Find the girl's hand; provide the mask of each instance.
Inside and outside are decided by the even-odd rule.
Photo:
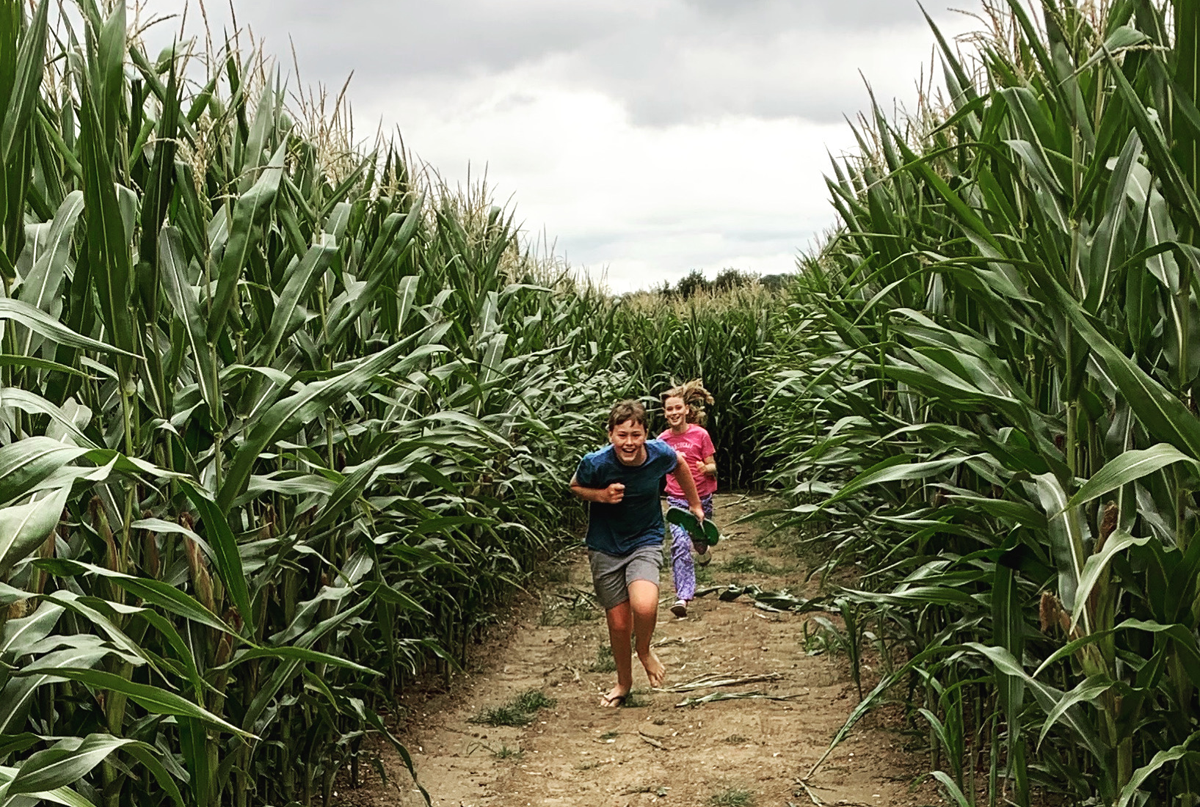
[[[694,468],[697,475],[701,475],[715,477],[716,475],[715,465],[710,466],[702,460],[696,460],[694,464]]]

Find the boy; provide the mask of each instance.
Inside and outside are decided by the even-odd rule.
[[[647,440],[648,422],[645,409],[638,401],[626,400],[613,405],[606,423],[610,445],[583,457],[571,481],[571,492],[590,503],[586,542],[596,595],[606,614],[611,648],[617,669],[617,685],[601,700],[601,707],[621,707],[632,687],[631,637],[636,638],[636,651],[653,687],[661,685],[667,671],[650,647],[657,616],[659,574],[662,561],[662,544],[665,532],[659,496],[663,476],[672,474],[684,492],[691,512],[702,522],[705,516],[691,472],[682,456],[660,440]]]

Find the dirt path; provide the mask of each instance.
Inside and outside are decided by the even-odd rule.
[[[906,737],[869,716],[802,787],[798,780],[814,765],[857,701],[843,655],[809,655],[804,639],[808,616],[764,611],[746,597],[723,603],[714,593],[695,601],[687,620],[674,619],[667,608],[674,599],[668,569],[664,571],[656,649],[668,669],[667,689],[708,677],[767,676],[770,680],[719,688],[701,687],[691,691],[651,691],[635,658],[635,699],[623,709],[606,710],[596,704],[615,676],[603,670],[607,640],[602,615],[589,601],[590,579],[581,549],[559,579],[514,614],[491,649],[459,685],[417,707],[404,738],[436,807],[512,807],[528,805],[587,807],[652,804],[805,807],[809,805],[942,805],[923,771],[922,760],[900,751]],[[761,499],[718,494],[715,513],[726,537],[700,579],[700,588],[739,583],[811,597],[818,592],[792,554],[763,540],[759,526],[731,522],[764,503]],[[391,782],[341,794],[346,802],[361,807],[407,807],[424,804],[398,760],[388,756],[384,761]],[[526,727],[491,726],[476,722],[485,711],[508,703],[534,689],[555,703],[538,711]],[[682,701],[711,694],[758,693],[785,700],[759,698],[731,699],[680,707]]]

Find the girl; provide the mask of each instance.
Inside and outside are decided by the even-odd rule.
[[[686,461],[686,467],[690,470],[705,516],[712,518],[712,497],[717,488],[716,477],[715,449],[708,431],[702,427],[706,417],[703,406],[715,402],[712,396],[704,387],[699,378],[666,391],[662,396],[665,417],[669,428],[657,438],[676,450]],[[707,545],[694,544],[685,529],[676,525],[670,525],[673,540],[672,551],[673,578],[677,596],[671,611],[678,618],[686,618],[688,605],[695,595],[696,583],[692,549],[697,553],[696,561],[705,566],[711,558]],[[685,491],[673,477],[668,477],[666,489],[669,505],[686,508]]]

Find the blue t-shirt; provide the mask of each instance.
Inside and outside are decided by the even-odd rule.
[[[639,466],[628,466],[621,463],[611,445],[583,456],[574,477],[581,487],[602,489],[617,481],[625,485],[623,500],[618,504],[590,503],[589,520],[586,543],[589,548],[617,556],[627,555],[639,547],[661,543],[664,537],[664,525],[659,497],[664,476],[674,470],[678,462],[676,451],[664,442],[656,439],[645,442],[647,460]]]

